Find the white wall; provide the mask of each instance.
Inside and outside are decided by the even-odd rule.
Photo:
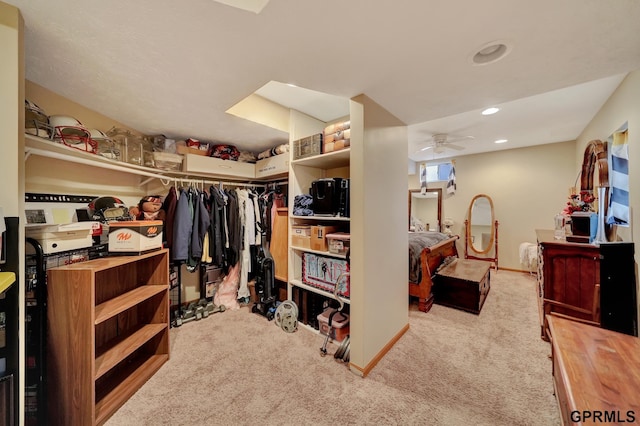
[[[351,324],[353,328],[351,344],[351,367],[366,375],[408,326],[408,301],[407,294],[408,272],[408,247],[407,224],[408,213],[406,185],[404,175],[407,165],[408,130],[405,125],[365,95],[360,95],[351,101],[351,242]]]
[[[442,218],[449,217],[456,221],[452,231],[460,236],[458,247],[460,255],[464,256],[464,221],[467,216],[469,204],[476,194],[487,194],[493,199],[495,216],[499,222],[498,237],[499,267],[508,269],[521,270],[526,269],[520,264],[518,249],[521,242],[536,242],[535,229],[554,229],[553,217],[564,208],[569,192],[569,188],[573,186],[576,178],[575,142],[571,141],[481,154],[463,156],[454,159],[455,163],[457,190],[454,196],[443,191],[443,207]],[[419,182],[417,174],[408,176],[409,189],[419,189]]]
[[[21,218],[24,210],[24,67],[24,42],[23,38],[24,26],[23,18],[17,8],[0,2],[0,157],[2,161],[0,168],[0,206],[6,216],[16,216]],[[20,342],[25,342],[25,330],[24,275],[18,271],[24,271],[24,244],[18,244],[18,257],[19,261],[17,278],[18,294],[18,338]],[[15,384],[18,388],[19,407],[24,407],[24,393],[25,349],[23,344],[18,348],[19,378]],[[24,410],[20,409],[16,416],[19,425],[24,423]],[[24,229],[21,225],[18,237],[19,241],[24,241]]]

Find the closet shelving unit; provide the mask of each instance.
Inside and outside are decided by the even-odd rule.
[[[286,178],[288,171],[288,155],[271,157],[260,160],[254,165],[249,164],[210,158],[191,154],[185,156],[192,157],[192,163],[197,159],[196,167],[192,167],[193,171],[169,171],[137,165],[111,159],[76,149],[54,141],[25,133],[25,155],[27,160],[31,154],[76,163],[83,164],[135,175],[143,176],[149,178],[140,182],[140,187],[152,179],[169,180],[175,181],[183,179],[187,180],[197,178],[221,178],[241,182],[253,181],[264,182],[277,178]],[[206,168],[206,161],[212,161],[216,164],[222,163],[224,167]],[[236,168],[241,167],[240,173]]]
[[[125,361],[117,362],[141,342],[149,341],[134,351],[133,356],[141,351],[145,351],[159,339],[164,341],[166,332],[163,317],[162,324],[156,323],[145,325],[141,330],[104,352],[106,346],[96,344],[82,349],[85,365],[95,363],[95,372],[89,373],[83,370],[81,374],[86,381],[82,381],[82,388],[88,392],[83,398],[82,414],[76,418],[77,412],[73,414],[75,424],[100,424],[137,389],[140,383],[144,383],[163,363],[168,354],[160,353],[152,355],[137,368],[130,371],[126,369]],[[154,180],[159,180],[164,186],[176,184],[185,185],[215,184],[228,185],[253,185],[262,186],[284,182],[288,183],[289,155],[276,156],[258,161],[246,176],[240,176],[235,171],[225,174],[223,169],[218,168],[213,172],[202,170],[197,172],[169,171],[136,165],[107,158],[70,147],[52,140],[25,134],[25,162],[32,156],[49,158],[72,164],[80,164],[140,177],[138,184],[139,188]],[[169,307],[175,287],[168,281],[136,292],[143,292],[140,300],[151,300],[156,302],[141,301],[142,306],[157,302],[167,306],[167,320],[169,316]],[[95,306],[95,333],[100,334],[101,324],[111,324],[114,319],[104,319],[100,314],[101,306]],[[204,160],[217,160],[232,169],[237,162],[203,157]],[[74,395],[67,395],[64,399],[66,405],[73,404]],[[286,230],[285,228],[284,255],[287,251]],[[89,355],[92,350],[97,357],[92,361]],[[64,342],[58,338],[57,347],[64,346]],[[148,290],[156,294],[147,299]],[[74,389],[75,385],[69,387],[67,382],[65,389]],[[129,296],[122,296],[117,300],[125,300]],[[136,293],[132,293],[133,300],[137,299]],[[118,313],[115,318],[122,317],[123,313]],[[89,376],[96,374],[94,382]],[[286,282],[286,266],[283,275]],[[105,309],[110,310],[109,305],[105,304]],[[60,394],[56,391],[48,395]],[[50,321],[49,327],[55,327]],[[168,299],[163,295],[169,293]],[[62,309],[58,307],[49,311]],[[70,347],[73,342],[67,341]],[[128,310],[137,309],[132,306]],[[47,380],[51,383],[57,380]]]
[[[326,177],[335,177],[350,178],[349,170],[351,151],[350,147],[346,149],[294,160],[292,158],[289,174],[290,204],[296,195],[308,193],[312,181]],[[335,299],[334,293],[307,284],[302,281],[302,260],[305,253],[311,253],[329,257],[345,259],[345,255],[334,254],[327,251],[320,251],[307,248],[298,247],[290,245],[290,255],[289,262],[290,266],[288,286],[288,298],[293,299],[293,291],[295,287],[318,294],[330,299]],[[350,217],[304,216],[290,215],[290,225],[337,225],[345,231],[349,231]],[[291,141],[322,132],[328,123],[304,119],[304,126],[296,126],[297,132],[291,135]],[[317,333],[319,331],[308,325],[299,323],[300,326]],[[340,297],[347,304],[351,303],[348,298]],[[335,121],[349,120],[346,116]],[[291,213],[294,208],[290,208]]]
[[[351,146],[347,149],[290,161],[289,174],[289,207],[292,215],[294,196],[309,193],[311,182],[321,178],[339,177],[350,179],[350,217],[314,217],[289,215],[289,270],[288,293],[290,298],[294,288],[301,288],[333,299],[333,293],[302,284],[302,261],[304,253],[315,253],[311,250],[291,246],[292,225],[336,225],[350,232],[350,294],[349,303],[350,325],[350,352],[349,371],[365,377],[408,328],[408,259],[406,221],[406,170],[407,126],[365,95],[360,95],[349,100],[348,114],[326,121],[322,121],[295,110],[290,113],[289,143],[322,132],[329,124],[350,120]],[[329,253],[320,253],[327,256],[340,257]]]

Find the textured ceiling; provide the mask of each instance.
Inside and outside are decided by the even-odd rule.
[[[545,111],[544,96],[525,109],[537,128],[546,127],[548,135],[537,137],[533,143],[551,143],[576,137],[626,73],[640,68],[640,37],[636,34],[640,15],[640,2],[633,0],[542,0],[531,2],[508,0],[465,1],[459,0],[340,1],[272,0],[257,14],[209,0],[172,1],[166,0],[113,1],[47,0],[4,0],[20,8],[25,21],[26,77],[34,82],[145,133],[232,143],[243,149],[259,151],[287,139],[287,134],[225,113],[227,109],[272,80],[347,98],[364,93],[410,126],[412,153],[432,132],[460,130],[473,135],[475,128],[471,113],[486,106],[522,100],[533,101],[539,95],[611,76],[615,78],[596,85],[593,99],[589,85],[554,96],[576,101],[585,106],[579,114],[570,102],[538,118],[538,111]],[[482,46],[494,40],[504,40],[513,48],[503,60],[484,66],[473,65],[468,59]],[[559,136],[552,129],[569,123],[576,129]],[[438,129],[445,117],[450,117],[447,130]],[[473,151],[467,148],[456,155]]]

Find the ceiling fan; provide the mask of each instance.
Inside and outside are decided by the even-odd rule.
[[[431,136],[431,140],[429,145],[425,147],[418,150],[418,152],[426,151],[432,149],[434,153],[443,153],[447,149],[458,150],[462,150],[465,148],[462,146],[456,145],[453,143],[465,140],[474,139],[474,136],[455,136],[449,135],[445,133],[436,133]]]

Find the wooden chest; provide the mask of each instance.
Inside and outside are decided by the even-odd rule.
[[[435,303],[479,314],[490,289],[490,263],[478,260],[458,259],[436,272],[434,283],[434,299]]]

